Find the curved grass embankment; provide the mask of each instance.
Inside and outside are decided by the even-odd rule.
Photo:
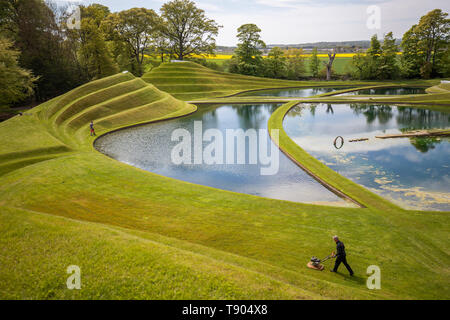
[[[0,148],[0,167],[4,165],[0,182],[0,297],[30,299],[138,299],[427,299],[447,299],[449,295],[449,213],[409,211],[401,210],[383,200],[380,206],[354,191],[368,205],[366,209],[316,206],[262,198],[195,185],[160,176],[123,164],[97,152],[92,145],[94,138],[89,137],[89,121],[94,120],[99,135],[127,126],[154,121],[190,113],[196,108],[150,86],[135,87],[141,83],[128,74],[121,74],[85,85],[32,110],[22,117],[16,117],[0,124],[0,133],[5,142]],[[325,256],[334,248],[330,237],[335,234],[341,235],[348,249],[350,263],[357,273],[354,279],[343,274],[319,273],[306,268],[306,264],[312,255]],[[365,285],[367,265],[379,265],[382,271],[382,291],[369,291]],[[82,272],[82,291],[69,291],[66,287],[68,265],[80,265]],[[118,85],[122,90],[109,90]]]
[[[288,112],[300,103],[297,101],[285,104],[274,112],[269,120],[268,125],[269,133],[273,130],[279,130],[279,141],[278,146],[288,157],[312,176],[337,194],[350,199],[363,207],[374,208],[385,211],[397,211],[402,209],[383,198],[373,193],[339,174],[306,152],[299,146],[288,136],[283,127],[283,122]]]

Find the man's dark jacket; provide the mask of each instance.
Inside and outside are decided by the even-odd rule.
[[[337,252],[336,256],[342,258],[346,257],[345,247],[343,242],[339,241],[337,243]]]

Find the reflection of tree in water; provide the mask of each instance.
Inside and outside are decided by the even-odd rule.
[[[404,133],[409,131],[427,129],[437,129],[448,128],[450,121],[450,115],[442,112],[425,109],[405,107],[398,107],[397,123],[401,126],[400,131]],[[419,138],[411,138],[410,140],[412,145],[420,152],[425,153],[436,148],[436,146],[442,142],[441,138],[431,137],[421,137]]]
[[[426,109],[406,107],[398,107],[397,123],[408,130],[435,129],[439,128],[440,129],[447,128],[450,123],[450,114],[432,110]]]
[[[426,153],[431,150],[435,149],[437,144],[440,144],[442,140],[438,138],[434,137],[422,137],[418,138],[410,138],[410,141],[413,146],[419,151],[423,153]]]
[[[406,107],[397,107],[398,113],[396,119],[399,126],[399,130],[404,133],[409,131],[427,129],[439,129],[448,128],[450,123],[450,114],[427,109]],[[378,120],[380,124],[387,124],[394,116],[391,106],[381,105],[371,105],[351,104],[350,108],[358,115],[362,114],[366,117],[368,125],[372,123],[376,120]],[[412,145],[420,152],[425,153],[435,148],[442,140],[438,138],[432,137],[422,138],[411,138],[410,140]]]
[[[240,117],[239,118],[242,128],[248,128],[259,129],[261,121],[265,118],[267,113],[271,114],[281,105],[273,104],[266,104],[262,105],[233,105],[232,107]]]
[[[329,113],[334,114],[334,110],[331,104],[328,104],[327,107],[326,113],[329,114]]]
[[[354,104],[350,104],[350,108],[353,110],[356,115],[361,115],[361,114],[365,116],[368,124],[372,124],[376,119],[381,124],[386,124],[391,120],[393,116],[392,107],[387,105],[370,105]]]
[[[308,105],[302,104],[303,105],[298,105],[293,108],[288,112],[287,116],[290,117],[294,118],[296,117],[300,117],[303,115],[303,111],[307,109],[305,108],[308,107],[310,112],[312,116],[315,116],[317,105],[313,104]]]
[[[297,105],[288,112],[287,115],[289,117],[295,118],[296,117],[301,117],[303,113],[303,111],[305,107],[305,105]]]

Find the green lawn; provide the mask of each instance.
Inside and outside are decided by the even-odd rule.
[[[171,64],[162,66],[158,72],[143,77],[150,85],[128,74],[121,74],[90,83],[31,110],[29,114],[0,123],[0,135],[4,138],[0,150],[0,298],[49,299],[403,299],[450,299],[449,213],[409,211],[403,210],[335,173],[307,154],[282,134],[280,146],[310,170],[368,208],[341,208],[310,205],[260,198],[191,184],[160,176],[115,161],[94,150],[88,128],[89,121],[94,120],[100,135],[126,126],[177,117],[195,112],[196,107],[175,98],[206,98],[241,90],[283,86],[298,86],[299,83],[238,76],[214,72],[194,64]],[[305,267],[312,255],[327,256],[334,248],[331,236],[339,234],[347,245],[350,263],[357,273],[353,279],[344,273],[316,272]],[[70,291],[65,287],[68,265],[80,265],[82,272],[82,291]],[[379,265],[382,271],[382,290],[372,291],[365,286],[368,265]],[[450,105],[446,86],[437,86],[425,101]],[[285,113],[295,102],[291,102],[278,110],[270,120],[271,128],[278,126]],[[395,102],[415,100],[409,96],[395,98]],[[324,96],[317,100],[338,99]]]

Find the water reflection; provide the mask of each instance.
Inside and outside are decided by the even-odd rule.
[[[366,89],[345,93],[340,95],[347,95],[345,96],[352,95],[400,95],[421,94],[426,94],[426,88],[410,88],[407,87],[403,88],[384,88],[370,89]]]
[[[398,125],[398,128],[402,133],[415,130],[420,130],[434,128],[445,129],[450,121],[450,114],[435,111],[428,109],[405,107],[395,107],[397,111],[396,115],[396,121]],[[389,105],[372,105],[350,104],[350,107],[356,115],[364,115],[368,124],[371,124],[376,121],[382,124],[386,124],[390,122],[394,116],[393,107]],[[410,141],[413,146],[418,150],[422,152],[426,152],[431,149],[434,149],[435,145],[441,142],[441,138],[411,138]]]
[[[426,109],[380,105],[354,104],[332,105],[333,114],[330,110],[330,106],[326,104],[311,105],[306,104],[292,109],[285,118],[284,127],[289,136],[299,145],[324,163],[343,175],[406,208],[416,208],[438,210],[450,210],[450,140],[443,138],[427,138],[395,139],[381,140],[374,137],[389,134],[398,134],[406,131],[424,129],[441,129],[450,127],[450,113]],[[332,145],[337,136],[344,136],[345,142],[343,149],[337,150]],[[369,138],[364,142],[348,143],[351,139]]]
[[[282,97],[308,97],[317,95],[327,93],[333,92],[339,90],[350,89],[350,87],[318,87],[316,88],[299,88],[277,89],[259,90],[257,91],[247,92],[237,95],[240,96],[261,96]]]
[[[120,131],[103,137],[97,141],[96,148],[111,157],[131,165],[165,176],[189,182],[232,191],[276,199],[298,202],[353,206],[332,193],[304,172],[282,153],[280,153],[279,173],[273,176],[261,176],[261,165],[208,165],[204,164],[196,165],[174,165],[171,158],[171,151],[178,142],[171,142],[172,131],[183,128],[192,133],[194,129],[194,121],[202,121],[203,132],[209,129],[219,129],[225,137],[227,129],[262,129],[267,130],[267,123],[270,116],[280,105],[276,104],[264,104],[262,105],[239,105],[201,106],[195,114],[184,118]],[[267,143],[275,150],[279,150],[267,136]],[[248,142],[246,148],[246,159],[250,158]],[[211,143],[204,142],[203,148]]]

